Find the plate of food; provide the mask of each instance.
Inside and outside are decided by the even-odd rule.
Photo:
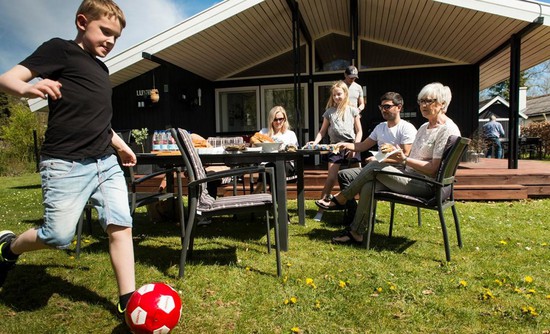
[[[224,146],[224,150],[228,153],[240,153],[246,149],[246,144],[229,144],[231,145],[226,145]]]

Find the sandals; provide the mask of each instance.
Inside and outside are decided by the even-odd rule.
[[[345,232],[340,235],[331,239],[333,244],[346,245],[360,245],[364,242],[362,240],[360,241],[356,240],[351,233],[351,232],[346,230]],[[348,237],[348,239],[346,240],[339,240],[336,238],[340,238],[343,237]]]
[[[329,197],[330,202],[331,202],[335,205],[326,205],[323,200],[316,200],[315,203],[321,209],[330,211],[331,210],[343,210],[347,209],[345,204],[340,204],[337,200],[335,196],[331,195]]]

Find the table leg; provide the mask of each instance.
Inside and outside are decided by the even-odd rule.
[[[299,157],[299,158],[295,160],[295,163],[297,175],[297,204],[298,210],[299,224],[305,226],[305,200],[304,177],[304,168],[303,157]]]
[[[288,221],[286,189],[286,180],[285,159],[278,159],[275,163],[276,185],[276,194],[278,210],[279,238],[281,251],[288,251]]]

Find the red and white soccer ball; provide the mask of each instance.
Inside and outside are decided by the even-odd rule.
[[[182,306],[180,297],[174,289],[163,283],[150,283],[141,287],[133,293],[127,305],[125,316],[126,322],[132,332],[136,334],[165,334],[170,332],[178,323],[180,319]]]

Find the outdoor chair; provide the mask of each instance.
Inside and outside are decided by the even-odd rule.
[[[188,179],[188,204],[189,212],[186,223],[181,225],[181,238],[182,246],[180,258],[179,277],[183,277],[187,258],[192,256],[194,243],[195,231],[199,217],[210,217],[224,215],[233,215],[239,213],[261,211],[265,213],[267,233],[267,251],[271,254],[271,246],[269,214],[270,210],[274,220],[275,247],[277,270],[277,275],[281,276],[280,248],[278,218],[277,208],[274,169],[270,167],[256,166],[238,167],[223,171],[206,174],[199,155],[193,146],[191,137],[185,129],[172,129],[172,134],[176,141],[181,154]],[[269,174],[272,186],[271,193],[248,194],[214,198],[208,194],[206,184],[229,177],[238,177],[252,173],[259,173],[265,182],[266,173]]]
[[[391,237],[393,227],[395,207],[396,203],[410,206],[417,207],[418,224],[421,225],[421,220],[420,209],[425,209],[434,210],[438,212],[443,235],[446,258],[447,261],[451,261],[450,250],[447,229],[444,216],[444,210],[450,207],[452,211],[457,236],[458,246],[462,249],[462,243],[459,220],[455,204],[454,193],[455,174],[462,157],[471,139],[455,136],[451,136],[448,140],[446,148],[443,154],[439,169],[433,181],[420,176],[412,175],[407,175],[408,178],[424,181],[433,186],[434,191],[433,196],[428,198],[400,193],[389,190],[377,190],[373,187],[370,221],[367,228],[366,237],[366,248],[370,249],[370,239],[374,228],[376,217],[376,207],[378,201],[385,201],[390,203],[390,216],[389,237]],[[375,172],[375,176],[380,175],[394,175],[401,176],[404,174],[388,171],[384,171],[380,170]]]
[[[143,176],[137,177],[133,167],[127,167],[122,165],[119,161],[121,167],[124,173],[128,188],[128,203],[130,207],[130,212],[133,217],[136,208],[171,199],[175,199],[174,205],[176,206],[174,212],[177,213],[179,221],[183,224],[184,220],[182,196],[182,187],[181,172],[179,168],[169,168],[156,171]],[[154,191],[150,192],[138,191],[138,187],[146,181],[161,175],[165,175],[168,173],[176,174],[175,178],[177,186],[176,192],[172,189],[166,189],[166,191]],[[78,258],[81,251],[81,242],[85,215],[88,230],[91,234],[91,212],[94,207],[92,200],[89,200],[84,209],[84,211],[79,220],[77,227],[76,256]]]

